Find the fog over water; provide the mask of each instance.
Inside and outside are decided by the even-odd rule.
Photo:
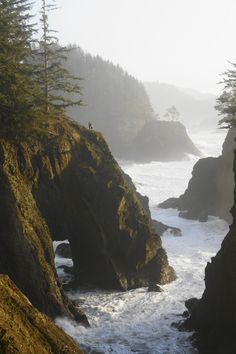
[[[221,89],[216,86],[221,74],[228,66],[228,60],[233,61],[236,57],[236,50],[234,44],[236,2],[232,0],[164,0],[57,0],[58,10],[50,15],[50,23],[58,32],[59,39],[63,44],[74,43],[79,45],[85,50],[93,54],[98,55],[120,65],[131,74],[143,81],[157,81],[169,83],[178,86],[197,89],[202,92],[218,93]],[[37,10],[41,0],[37,0],[35,6]]]

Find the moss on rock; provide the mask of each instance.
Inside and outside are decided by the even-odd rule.
[[[44,354],[77,354],[82,353],[78,345],[46,316],[35,309],[27,299],[7,276],[0,275],[0,352],[3,354],[14,354],[18,353],[23,354],[33,354],[37,353]]]

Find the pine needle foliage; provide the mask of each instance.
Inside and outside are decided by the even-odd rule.
[[[81,92],[78,82],[79,78],[72,76],[65,68],[64,64],[67,57],[68,48],[59,45],[56,35],[56,31],[50,29],[48,17],[50,12],[56,10],[55,0],[42,0],[41,13],[41,17],[42,37],[39,44],[38,55],[38,79],[44,98],[44,112],[48,115],[54,115],[63,112],[65,108],[72,106],[81,104],[80,94]]]
[[[31,5],[28,0],[0,0],[0,136],[10,136],[14,138],[26,135],[31,131],[38,130],[40,125],[43,121],[42,110],[40,106],[41,96],[40,86],[35,82],[34,71],[34,67],[30,62],[29,58],[33,56],[33,39],[34,27],[31,23],[31,17],[30,13]]]
[[[236,63],[230,63],[232,67],[232,68],[223,73],[224,78],[223,79],[222,83],[224,84],[224,88],[223,92],[219,98],[217,100],[217,104],[215,108],[217,109],[219,113],[222,117],[219,122],[220,125],[222,125],[222,128],[229,128],[235,126],[236,126]]]

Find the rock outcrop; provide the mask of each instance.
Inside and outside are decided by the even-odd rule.
[[[148,285],[149,281],[155,281],[162,284],[175,278],[173,270],[168,264],[166,253],[162,247],[160,238],[153,229],[150,219],[132,188],[127,184],[122,171],[112,156],[106,143],[101,134],[86,129],[80,126],[69,124],[64,130],[61,124],[60,137],[52,142],[52,145],[47,147],[46,158],[39,151],[36,172],[38,177],[33,189],[35,198],[38,206],[41,211],[48,226],[53,240],[60,240],[69,239],[75,271],[81,283],[89,283],[99,287],[119,289],[125,289]]]
[[[162,247],[160,238],[154,231],[150,219],[133,190],[126,182],[122,171],[112,156],[101,134],[89,130],[63,119],[52,120],[48,128],[51,133],[51,138],[45,138],[16,143],[8,140],[0,139],[0,211],[2,216],[0,224],[0,272],[8,275],[28,298],[36,308],[52,317],[60,315],[69,315],[87,324],[85,316],[74,308],[61,289],[54,266],[54,254],[51,240],[69,240],[71,248],[74,268],[79,276],[79,281],[106,288],[125,289],[148,285],[150,281],[162,284],[173,280],[175,276],[174,270],[169,266],[166,253]]]
[[[187,154],[191,154],[199,156],[201,155],[200,151],[197,149],[188,135],[185,126],[179,122],[171,121],[152,120],[154,121],[146,123],[135,138],[132,144],[132,148],[127,153],[128,158],[138,162],[163,161],[168,161],[181,160],[186,158]]]
[[[46,316],[34,308],[29,301],[20,291],[10,279],[6,276],[0,275],[0,352],[6,354],[20,353],[21,354],[33,354],[37,353],[44,354],[83,354],[78,345]]]
[[[0,212],[1,216],[0,227],[0,273],[7,274],[28,298],[36,308],[53,318],[59,315],[66,315],[79,317],[79,315],[66,297],[61,289],[56,273],[54,265],[54,255],[50,231],[35,200],[33,193],[34,184],[37,184],[39,169],[37,169],[37,154],[36,150],[39,145],[36,141],[31,143],[19,143],[1,139],[0,144]],[[81,321],[86,320],[85,316],[81,313]],[[44,155],[45,162],[47,159]]]
[[[180,216],[192,219],[198,219],[201,221],[206,221],[209,215],[217,216],[229,222],[232,221],[230,210],[233,204],[233,191],[234,187],[233,164],[233,151],[235,147],[235,129],[231,129],[228,133],[225,141],[223,145],[222,155],[216,158],[212,157],[201,159],[196,163],[193,169],[192,177],[184,194],[177,198],[171,198],[159,205],[161,208],[177,208],[180,212]]]
[[[232,214],[234,220],[229,232],[223,242],[220,250],[217,254],[207,266],[205,270],[205,277],[206,289],[200,301],[195,301],[195,305],[191,309],[191,317],[184,322],[184,327],[196,331],[195,338],[196,345],[198,346],[200,353],[228,354],[232,354],[236,353],[236,279],[235,275],[236,273],[236,211],[235,207],[236,203],[236,193],[234,193],[234,206],[232,210]],[[234,171],[236,175],[236,158],[234,164]]]

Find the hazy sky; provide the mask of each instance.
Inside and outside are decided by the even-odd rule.
[[[236,0],[56,0],[59,8],[50,18],[51,26],[59,31],[58,37],[62,43],[75,43],[79,45],[85,50],[93,54],[98,54],[107,59],[119,64],[131,74],[141,80],[167,82],[178,86],[194,88],[204,92],[216,93],[221,88],[216,84],[220,79],[219,75],[229,66],[227,61],[236,61],[235,29]]]

